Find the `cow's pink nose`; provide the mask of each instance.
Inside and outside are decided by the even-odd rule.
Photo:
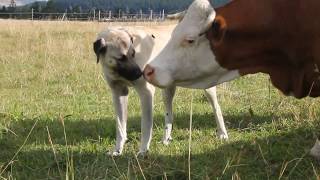
[[[154,76],[155,69],[154,68],[147,64],[144,70],[144,78],[149,81],[153,81],[152,80]]]

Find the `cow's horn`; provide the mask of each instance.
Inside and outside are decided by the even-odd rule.
[[[210,7],[207,12],[207,16],[208,15],[206,20],[203,25],[203,28],[201,30],[199,35],[201,35],[205,33],[211,26],[211,25],[214,21],[216,16],[216,10],[215,12],[214,8]]]
[[[186,10],[184,11],[173,14],[169,14],[168,13],[167,18],[173,20],[177,20],[181,21],[184,17],[186,13]]]

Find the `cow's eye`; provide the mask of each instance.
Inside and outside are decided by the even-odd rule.
[[[191,37],[187,37],[183,39],[181,43],[181,46],[186,47],[192,47],[195,43],[195,41],[196,43],[195,38]]]
[[[196,41],[192,40],[188,40],[186,41],[190,44],[192,44]]]

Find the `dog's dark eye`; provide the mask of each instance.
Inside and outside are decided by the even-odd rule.
[[[100,54],[105,54],[107,50],[107,48],[106,47],[102,47],[99,51]]]
[[[117,60],[122,61],[126,61],[127,59],[128,58],[124,55],[122,55],[122,57]]]

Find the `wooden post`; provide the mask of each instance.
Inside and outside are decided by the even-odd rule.
[[[94,17],[96,16],[95,13],[95,8],[94,10],[93,13],[94,11],[94,15],[93,22],[96,18]]]
[[[121,17],[121,9],[119,9],[118,16],[119,20]]]
[[[113,12],[109,11],[109,18],[111,21],[112,16],[111,18],[112,14],[111,13]]]
[[[142,10],[140,8],[140,18],[142,21],[143,17]]]
[[[165,18],[165,13],[164,15],[165,12],[163,8],[162,15],[162,19],[164,22]]]
[[[98,20],[100,23],[101,19],[101,11],[99,9],[98,16]]]
[[[32,10],[31,15],[31,19],[33,22],[34,16],[34,9],[32,7],[31,11]]]
[[[150,20],[154,19],[153,18],[153,10],[150,10]]]

